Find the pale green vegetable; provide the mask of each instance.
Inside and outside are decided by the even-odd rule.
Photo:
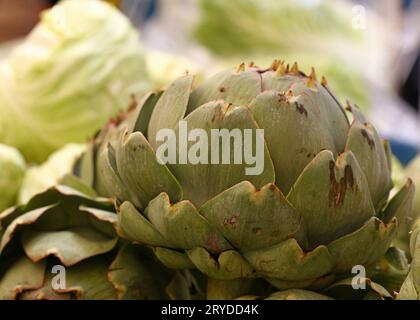
[[[29,161],[43,162],[50,153],[71,142],[84,142],[90,137],[111,117],[130,104],[132,93],[140,98],[149,87],[145,65],[143,48],[137,32],[126,17],[112,6],[102,1],[94,0],[69,0],[61,2],[52,9],[42,13],[40,22],[23,42],[0,65],[0,141],[18,147]]]
[[[72,168],[79,156],[86,150],[86,146],[81,144],[69,144],[51,155],[47,161],[41,165],[32,167],[28,169],[25,175],[19,195],[19,203],[22,204],[27,202],[34,196],[57,184],[61,178],[72,171]]]
[[[161,89],[176,79],[182,74],[189,73],[196,75],[196,82],[198,75],[198,80],[202,80],[203,76],[203,70],[195,63],[181,56],[154,50],[146,53],[145,57],[147,70],[156,89]]]
[[[257,1],[249,0],[196,0],[200,6],[201,18],[193,31],[193,36],[217,54],[225,54],[236,55],[245,52],[259,52],[276,51],[287,52],[293,51],[297,48],[314,52],[339,51],[347,47],[349,42],[360,42],[364,40],[364,35],[362,31],[352,27],[351,20],[354,16],[351,7],[342,2],[328,1],[313,1],[312,5],[309,1],[299,0],[261,0]]]
[[[6,145],[0,144],[0,212],[9,207],[15,204],[16,197],[20,188],[25,171],[26,165],[24,160],[21,154],[15,149]]]
[[[202,17],[192,30],[192,37],[222,59],[228,58],[228,62],[242,60],[252,61],[265,66],[268,60],[281,59],[288,61],[298,61],[304,70],[309,70],[312,65],[319,74],[326,76],[331,87],[341,100],[349,99],[366,111],[370,103],[369,94],[363,79],[364,65],[360,63],[362,54],[367,51],[367,39],[365,30],[356,29],[351,26],[354,18],[352,7],[341,1],[267,0],[197,0]]]

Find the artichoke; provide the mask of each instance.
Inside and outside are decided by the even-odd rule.
[[[314,69],[309,76],[300,71],[296,62],[292,67],[277,59],[267,70],[241,64],[238,68],[222,72],[194,87],[194,77],[188,74],[176,79],[165,91],[148,94],[136,108],[110,122],[100,133],[76,166],[75,173],[104,196],[113,197],[118,205],[118,232],[125,239],[152,247],[156,257],[167,267],[178,269],[197,269],[208,277],[210,288],[212,281],[217,281],[219,290],[224,292],[223,281],[229,286],[236,280],[263,278],[281,290],[292,288],[317,290],[328,287],[335,279],[345,279],[356,265],[370,266],[383,256],[396,235],[397,222],[410,210],[414,188],[410,179],[390,201],[389,192],[391,188],[390,149],[356,106],[349,104],[344,108],[334,96],[325,81],[318,83]],[[237,161],[235,137],[241,134],[247,137],[247,128],[252,134],[251,143],[243,148],[245,161]],[[223,130],[232,133],[226,145],[220,138],[206,144],[199,143],[200,136],[212,137],[212,130]],[[188,142],[181,139],[184,128],[188,133]],[[170,154],[175,155],[176,162],[168,161]],[[174,134],[161,139],[168,130]],[[260,165],[249,160],[261,158]]]
[[[44,300],[69,299],[164,299],[171,297],[184,298],[189,289],[187,279],[181,274],[174,274],[151,259],[148,253],[119,239],[115,230],[117,219],[112,202],[106,199],[88,196],[72,188],[59,185],[35,196],[27,204],[7,210],[0,215],[0,299],[40,299]]]
[[[26,166],[24,159],[20,152],[12,147],[6,145],[0,144],[0,212],[9,207],[15,204],[25,174]]]

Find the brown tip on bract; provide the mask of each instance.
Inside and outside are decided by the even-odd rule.
[[[293,62],[295,63],[293,64],[291,69],[291,73],[297,75],[299,74],[299,69],[298,64],[297,62]]]
[[[311,74],[310,72],[309,78],[313,79],[313,80],[317,81],[317,78],[316,73],[314,68],[312,66],[311,70]]]
[[[325,76],[322,76],[321,83],[323,86],[328,86],[328,82]]]
[[[286,72],[286,70],[285,61],[283,60],[284,61],[280,61],[278,66],[276,70],[276,75],[279,76],[284,76]]]
[[[238,66],[237,71],[238,73],[246,71],[245,70],[245,63],[242,63]]]
[[[248,65],[249,68],[253,68],[255,65],[255,64],[252,60]]]
[[[307,86],[310,87],[315,87],[317,79],[316,73],[314,68],[312,67],[310,75],[308,77]]]
[[[290,67],[288,63],[285,70],[285,73],[289,73],[290,71]]]
[[[280,64],[280,60],[275,59],[272,63],[270,67],[271,70],[276,71],[278,68]]]

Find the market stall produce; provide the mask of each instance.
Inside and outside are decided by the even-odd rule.
[[[403,47],[416,37],[402,37],[394,20],[373,14],[374,8],[346,1],[206,0],[67,0],[43,2],[51,8],[41,13],[37,26],[24,38],[0,45],[0,300],[247,300],[251,306],[263,300],[420,300],[420,155],[413,159],[420,144],[420,118],[398,98],[396,80],[405,77],[395,58],[396,47]],[[194,311],[165,301],[159,315],[192,315]],[[398,13],[395,1],[380,1],[383,11]],[[368,28],[363,28],[363,13],[368,13]],[[0,0],[0,26],[4,11]],[[7,40],[13,36],[2,30]]]

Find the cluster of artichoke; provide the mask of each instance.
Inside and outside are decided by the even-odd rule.
[[[89,144],[86,151],[75,164],[72,174],[64,177],[60,185],[37,195],[25,205],[7,210],[0,217],[0,298],[169,299],[233,299],[237,298],[298,299],[386,299],[390,298],[418,299],[420,290],[420,242],[412,208],[415,188],[411,178],[391,198],[391,149],[356,106],[350,103],[343,107],[323,79],[319,83],[314,70],[307,76],[296,63],[291,66],[277,59],[269,68],[263,69],[252,64],[221,72],[196,86],[192,75],[182,75],[163,91],[147,94],[140,102],[110,121]],[[247,163],[223,161],[235,158],[235,148],[227,149],[229,153],[220,155],[219,164],[202,161],[195,163],[164,163],[156,154],[161,147],[174,146],[177,159],[182,156],[186,146],[190,151],[198,141],[188,140],[185,147],[179,142],[182,123],[186,123],[189,134],[200,130],[210,136],[213,130],[263,130],[262,142],[256,137],[250,148],[256,153],[258,142],[262,143],[263,169],[256,175],[246,175]],[[61,265],[67,274],[65,284],[61,289],[59,274],[52,273],[55,265]],[[408,240],[411,234],[411,252],[406,252],[394,244]],[[158,139],[159,132],[170,129],[175,133],[165,141]],[[209,143],[200,153],[211,154],[215,145]]]

